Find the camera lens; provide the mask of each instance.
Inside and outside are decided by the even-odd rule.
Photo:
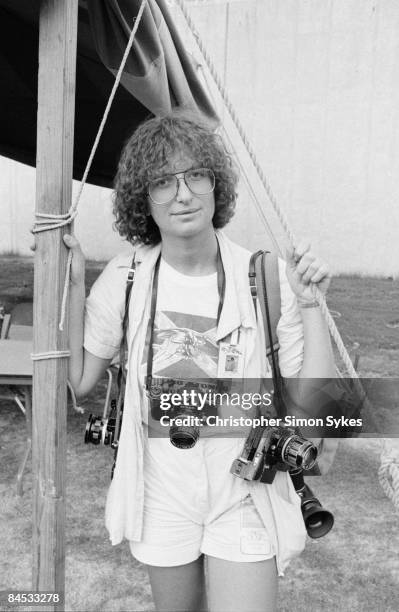
[[[98,446],[101,442],[104,445],[109,445],[113,442],[113,438],[115,429],[115,418],[104,419],[102,417],[91,414],[88,419],[85,430],[84,442],[87,444],[91,443]]]
[[[199,438],[199,428],[195,426],[172,425],[169,430],[169,435],[171,443],[176,447],[182,449],[188,449],[194,447],[194,446]]]
[[[85,432],[84,441],[87,444],[91,442],[95,445],[99,445],[101,441],[102,421],[101,417],[96,416],[91,413],[86,424]]]
[[[302,461],[301,465],[302,469],[307,470],[311,469],[314,465],[316,461],[317,457],[317,450],[313,444],[309,442],[308,441],[309,446],[303,449],[302,452]]]
[[[299,467],[305,470],[311,469],[315,463],[317,456],[317,449],[313,443],[304,439],[297,435],[293,435],[286,438],[285,442],[281,449],[281,457],[284,462],[285,463],[293,467]]]

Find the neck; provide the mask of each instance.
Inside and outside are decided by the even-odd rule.
[[[217,252],[218,248],[216,236],[213,230],[206,235],[196,236],[188,238],[174,238],[163,237],[162,242],[162,256],[167,263],[183,274],[194,276],[200,276],[214,273],[217,269]]]

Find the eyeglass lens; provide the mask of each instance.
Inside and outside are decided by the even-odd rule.
[[[192,193],[199,195],[204,195],[212,192],[215,186],[215,179],[213,171],[207,168],[189,169],[183,173],[185,183]],[[154,202],[160,204],[169,202],[177,195],[179,187],[179,179],[173,174],[169,174],[156,179],[149,184],[149,195]]]

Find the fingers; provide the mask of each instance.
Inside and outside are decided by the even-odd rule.
[[[307,255],[310,250],[310,243],[306,241],[302,240],[296,245],[290,246],[286,251],[287,261],[291,267],[296,269],[298,272],[302,273],[302,270],[298,270],[298,265],[302,260]]]
[[[331,278],[329,267],[325,261],[318,257],[312,252],[310,244],[305,241],[301,241],[289,251],[287,252],[287,256],[289,263],[298,275],[302,283],[306,285],[310,283],[318,283]]]
[[[331,279],[331,273],[327,264],[326,264],[320,260],[320,264],[313,276],[310,278],[310,282],[313,283],[318,283],[326,279]]]
[[[78,241],[74,236],[67,234],[66,233],[63,237],[64,244],[69,248],[72,250],[76,249],[77,250],[81,250],[80,245]],[[34,232],[32,230],[33,228],[30,230],[34,237],[34,241],[30,246],[30,250],[35,251],[37,246],[36,244],[36,240]]]
[[[78,241],[75,236],[68,234],[64,234],[63,239],[63,240],[67,247],[73,250],[76,249],[80,249],[80,245]]]

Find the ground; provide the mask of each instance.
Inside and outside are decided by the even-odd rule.
[[[319,540],[308,540],[305,552],[291,564],[280,584],[279,611],[325,610],[331,612],[397,611],[399,607],[399,513],[385,496],[377,478],[381,445],[378,439],[342,441],[334,465],[326,477],[307,479],[320,500],[335,515],[335,526],[327,536]],[[113,452],[108,448],[83,445],[83,435],[88,412],[101,413],[105,385],[101,383],[84,404],[86,415],[81,415],[68,408],[66,560],[66,610],[147,611],[154,610],[144,567],[132,558],[126,542],[116,547],[110,545],[103,522],[105,494],[109,483]],[[371,377],[395,377],[399,370],[399,316],[398,311],[399,281],[344,276],[334,280],[329,295],[329,305],[350,354],[359,353],[361,375]],[[31,467],[29,463],[24,483],[24,496],[15,495],[15,474],[26,441],[24,416],[13,402],[1,399],[0,422],[1,435],[0,452],[1,477],[0,494],[0,590],[10,588],[27,590],[31,582]],[[0,301],[9,310],[12,305],[32,298],[32,263],[30,259],[7,257],[1,260]],[[89,262],[87,281],[89,287],[102,266]]]

